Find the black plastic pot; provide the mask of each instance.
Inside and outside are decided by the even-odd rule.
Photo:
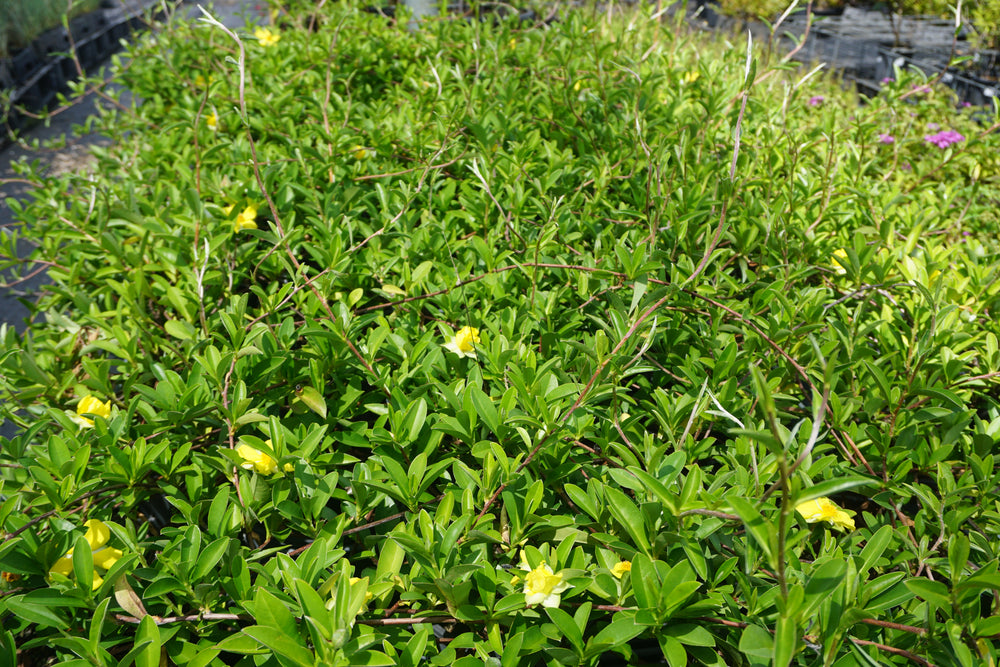
[[[77,55],[82,67],[86,70],[94,68],[111,52],[112,42],[109,33],[108,21],[103,12],[94,12],[74,19],[69,25]]]

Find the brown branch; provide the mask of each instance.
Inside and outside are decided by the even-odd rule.
[[[682,517],[693,515],[704,515],[728,520],[737,521],[741,518],[737,515],[714,510],[697,508],[683,511],[677,516]]]
[[[890,629],[898,630],[915,634],[922,636],[926,635],[926,630],[923,628],[868,618],[860,619],[860,622],[874,626]]]
[[[880,650],[904,657],[925,667],[935,667],[934,664],[908,651],[871,641],[850,637],[849,640],[856,644],[861,645],[872,646]]]
[[[232,620],[250,622],[255,620],[253,616],[243,614],[221,613],[209,613],[194,614],[182,616],[164,617],[149,615],[157,626],[183,622],[194,622],[206,620]],[[142,619],[123,615],[117,613],[114,617],[118,622],[126,624],[139,624]]]
[[[3,543],[12,539],[30,527],[61,511],[61,507],[49,511],[29,521],[16,530],[3,536]],[[125,488],[125,484],[116,484],[102,489],[98,489],[85,493],[74,499],[73,503],[82,500],[113,490],[121,488]],[[68,510],[68,513],[74,513],[82,509],[78,507],[74,509]]]

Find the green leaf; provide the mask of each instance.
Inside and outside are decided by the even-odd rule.
[[[295,619],[284,602],[279,599],[266,588],[260,587],[255,593],[253,608],[254,615],[259,624],[275,629],[281,634],[288,637],[298,636],[298,630]]]
[[[781,616],[777,622],[774,642],[773,667],[787,667],[790,663],[796,652],[797,645],[799,641],[798,627],[794,619]]]
[[[584,648],[583,636],[581,631],[577,626],[572,616],[557,607],[552,608],[545,608],[545,612],[572,646],[577,655],[582,655]]]
[[[847,564],[845,560],[839,559],[833,559],[823,562],[814,569],[805,587],[805,606],[802,613],[805,617],[810,617],[815,609],[844,581]]]
[[[774,654],[774,638],[768,631],[761,627],[756,625],[750,624],[745,627],[740,635],[739,648],[740,652],[746,655],[757,658],[770,660]]]
[[[298,636],[297,632],[291,635],[287,635],[274,627],[266,627],[259,624],[241,629],[243,633],[251,637],[294,665],[301,667],[314,667],[315,661],[313,653],[292,638]]]
[[[135,644],[137,649],[140,645],[144,646],[135,658],[135,667],[159,667],[161,658],[160,631],[152,616],[145,616],[140,623],[135,635]]]
[[[687,652],[682,644],[675,638],[668,635],[664,634],[658,636],[658,641],[662,652],[669,666],[670,667],[685,667],[687,664]]]
[[[940,582],[922,578],[915,578],[904,581],[905,586],[914,594],[935,606],[939,608],[950,608],[950,597],[948,587],[944,584]]]
[[[605,493],[609,509],[616,519],[624,528],[640,550],[648,556],[651,552],[651,546],[646,533],[645,521],[642,514],[633,502],[623,492],[611,486],[606,486]]]
[[[769,562],[773,560],[771,549],[771,539],[774,529],[758,510],[747,500],[735,494],[727,495],[727,501],[736,514],[740,516],[748,531],[755,540]]]
[[[367,667],[392,667],[397,664],[395,660],[391,658],[386,654],[382,652],[374,650],[363,650],[349,654],[350,666]]]
[[[484,421],[492,433],[498,437],[499,419],[497,411],[492,401],[476,384],[470,384],[466,390],[478,416]]]
[[[622,646],[645,631],[645,627],[634,622],[634,617],[628,612],[617,612],[614,616],[611,623],[603,628],[587,642],[597,645]]]
[[[870,537],[859,555],[860,563],[858,568],[859,574],[863,575],[869,571],[882,555],[892,539],[893,534],[893,530],[890,525],[883,526]]]
[[[29,598],[30,594],[9,597],[5,602],[7,609],[22,619],[35,623],[42,627],[53,627],[65,630],[68,626],[64,619],[57,614],[46,605],[40,604]]]
[[[208,573],[212,571],[228,550],[231,540],[224,537],[218,539],[207,546],[201,553],[198,558],[197,564],[192,573],[191,577],[194,581],[198,581],[204,578]]]
[[[826,497],[861,486],[870,485],[876,483],[869,479],[861,477],[847,476],[832,480],[827,480],[806,488],[800,493],[796,500],[796,504],[822,497]]]
[[[91,548],[85,537],[81,535],[77,539],[74,546],[72,558],[73,564],[73,570],[77,581],[77,585],[83,590],[88,592],[92,590],[95,573],[93,563],[93,556]]]
[[[168,335],[172,336],[181,340],[190,340],[195,338],[195,328],[191,323],[179,320],[167,320],[164,324],[164,328]]]
[[[706,628],[695,624],[679,623],[670,625],[663,631],[683,644],[694,646],[711,647],[715,647],[715,638]]]
[[[311,410],[325,420],[327,414],[327,406],[324,396],[315,388],[311,386],[303,386],[296,391],[296,398],[304,404]]]

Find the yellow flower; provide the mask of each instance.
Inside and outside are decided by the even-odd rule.
[[[95,591],[104,582],[98,572],[98,568],[107,571],[123,556],[122,550],[105,546],[110,537],[110,531],[105,523],[99,520],[93,519],[85,523],[87,531],[84,537],[91,549],[95,568],[92,587]],[[69,577],[73,572],[73,549],[70,549],[65,556],[57,560],[50,570],[50,573],[56,573]]]
[[[249,205],[234,219],[234,231],[239,232],[245,230],[258,228],[255,221],[257,216],[257,206]],[[231,205],[224,208],[227,217],[232,213],[234,206]]]
[[[847,271],[845,265],[849,263],[849,258],[845,249],[836,249],[832,254],[832,262],[834,270],[837,275],[846,275]]]
[[[280,39],[280,35],[271,31],[269,28],[256,28],[254,32],[254,36],[262,46],[267,47],[275,45]]]
[[[855,530],[855,523],[853,518],[828,498],[822,497],[797,504],[795,510],[809,523],[825,521],[835,528],[842,530]]]
[[[476,357],[474,345],[480,343],[479,330],[473,327],[466,326],[459,329],[452,340],[444,344],[444,348],[462,357]]]
[[[622,560],[611,568],[612,575],[619,579],[623,577],[625,573],[631,572],[631,562],[627,560]]]
[[[689,84],[693,83],[700,78],[700,71],[688,71],[682,78],[682,83]]]
[[[213,132],[218,131],[218,119],[215,113],[210,113],[206,118],[206,124],[209,130]]]
[[[207,87],[209,80],[205,76],[200,73],[196,75],[194,82],[197,87],[202,88]]]
[[[564,582],[561,574],[554,573],[543,561],[540,565],[525,576],[524,585],[525,603],[529,605],[541,604],[545,607],[557,607],[560,602],[560,593],[571,587],[568,583]]]
[[[236,453],[245,461],[241,465],[242,468],[249,470],[254,470],[260,474],[267,475],[272,475],[278,472],[278,468],[277,461],[267,454],[245,444],[242,443],[236,447]]]
[[[84,428],[91,428],[94,424],[93,420],[82,415],[88,414],[99,416],[109,420],[111,412],[111,404],[110,400],[104,403],[92,396],[89,395],[82,398],[79,402],[76,409],[76,414],[71,414],[70,417],[74,422]]]
[[[350,577],[349,582],[352,586],[362,581],[362,578],[356,577]],[[370,601],[375,596],[371,592],[366,589],[365,596],[365,602]],[[366,576],[365,580],[365,584],[367,587],[368,579]]]
[[[368,155],[368,150],[364,146],[358,145],[353,145],[349,150],[357,160],[361,160],[365,159]]]

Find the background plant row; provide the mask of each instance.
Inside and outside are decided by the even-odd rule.
[[[2,444],[3,661],[54,660],[94,664],[284,664],[594,664],[613,650],[627,657],[649,650],[679,664],[985,664],[995,659],[998,517],[993,453],[997,430],[997,117],[977,117],[905,73],[864,107],[817,73],[793,72],[774,57],[683,33],[639,13],[567,12],[549,26],[487,20],[441,20],[415,30],[351,8],[277,8],[276,43],[209,25],[176,23],[133,49],[121,79],[143,103],[101,122],[120,141],[99,153],[99,176],[38,177],[37,199],[18,213],[26,226],[4,240],[4,267],[46,268],[55,283],[37,307],[41,322],[24,336],[2,330],[2,409],[24,432]],[[523,568],[544,562],[571,584],[556,609],[525,606]],[[82,537],[87,519],[103,520],[122,555],[95,589]],[[858,530],[844,534],[796,516],[796,502],[827,495],[853,513]],[[476,357],[462,359],[442,348],[463,325],[480,330]],[[75,408],[86,395],[111,402],[110,416],[81,429]],[[244,469],[240,444],[274,456],[276,474]],[[37,243],[34,265],[15,267],[17,236]],[[961,133],[962,141],[942,150],[924,138],[943,128]],[[49,571],[73,547],[74,576]],[[625,559],[633,570],[619,580],[611,571]]]

